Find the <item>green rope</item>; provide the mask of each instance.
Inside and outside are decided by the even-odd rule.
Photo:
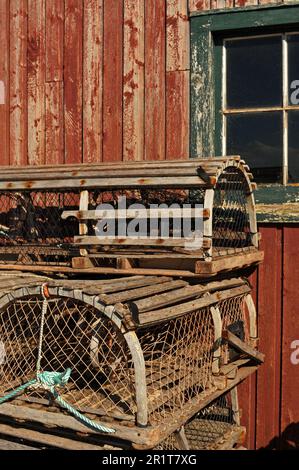
[[[86,417],[68,403],[63,400],[55,388],[55,386],[65,386],[70,378],[71,373],[71,369],[69,368],[62,372],[51,372],[45,371],[37,374],[36,378],[31,380],[15,389],[7,393],[4,397],[0,398],[0,404],[1,404],[13,398],[20,393],[33,386],[39,386],[51,392],[55,399],[61,406],[67,410],[72,414],[85,425],[92,428],[104,433],[114,433],[115,430],[102,425]]]

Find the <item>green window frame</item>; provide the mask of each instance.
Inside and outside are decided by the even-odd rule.
[[[249,7],[234,9],[191,14],[191,82],[190,115],[191,128],[190,137],[190,157],[221,155],[223,138],[222,93],[222,73],[223,69],[222,56],[223,38],[228,37],[239,36],[263,35],[278,32],[295,30],[299,31],[299,2],[291,4]],[[299,202],[298,185],[289,185],[285,187],[281,185],[263,185],[258,191],[256,198],[259,203],[274,203],[278,204]],[[299,214],[290,214],[281,218],[270,218],[268,213],[264,218],[268,221],[299,221]],[[263,216],[258,218],[263,221]]]

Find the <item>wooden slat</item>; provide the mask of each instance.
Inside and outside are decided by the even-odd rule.
[[[220,169],[224,163],[231,164],[240,162],[240,156],[228,156],[226,157],[219,157],[199,158],[171,160],[165,161],[154,161],[140,162],[128,161],[124,163],[115,162],[96,164],[83,164],[79,163],[60,165],[53,164],[45,165],[36,165],[34,168],[34,173],[42,173],[49,170],[63,172],[73,172],[74,177],[82,171],[100,171],[112,169],[114,170],[131,169],[135,169],[144,170],[148,169],[171,168],[172,170],[176,168],[195,168],[200,166],[203,168],[209,168],[214,165],[215,162],[218,162]],[[7,174],[14,174],[16,178],[18,174],[28,173],[32,173],[32,168],[27,166],[20,165],[17,169],[11,166],[3,166],[1,169],[3,176]]]
[[[186,286],[188,282],[181,280],[171,280],[171,281],[156,285],[152,286],[153,287],[147,286],[142,288],[130,290],[131,291],[126,291],[110,295],[101,296],[99,300],[105,299],[105,303],[112,305],[121,302],[126,302],[137,299],[144,298],[144,297],[157,294],[161,292],[171,291],[179,287]]]
[[[80,423],[77,419],[71,416],[52,412],[38,410],[22,406],[18,406],[11,404],[3,403],[0,410],[1,415],[7,416],[16,419],[20,419],[31,422],[38,423],[47,426],[55,427],[64,429],[68,429],[79,432],[87,433],[92,435],[96,434],[100,435],[101,434],[107,437],[108,435],[104,433],[99,433],[99,431]],[[105,423],[108,427],[110,426],[117,432],[112,436],[131,441],[141,443],[151,441],[154,433],[152,428],[148,427],[143,435],[140,435],[143,433],[136,433],[135,429],[114,422],[112,423]],[[99,418],[98,422],[104,424]]]
[[[46,0],[46,32],[45,36],[46,42],[46,82],[59,82],[63,81],[63,41],[64,19],[64,3],[60,0]]]
[[[108,169],[97,167],[97,169],[88,169],[83,166],[77,171],[66,170],[62,167],[36,172],[35,169],[30,171],[7,171],[3,170],[1,177],[1,181],[17,181],[21,179],[29,181],[35,177],[39,180],[57,180],[58,175],[61,179],[88,178],[111,178],[115,177],[120,178],[125,178],[123,181],[123,186],[127,186],[126,180],[132,176],[139,177],[141,181],[145,178],[152,177],[173,177],[198,176],[197,166],[183,167],[145,168],[141,169],[133,168],[128,168],[124,165],[122,168],[116,169],[112,168]],[[215,176],[211,173],[210,175],[205,175],[201,174],[200,180],[204,181],[208,180],[209,176]]]
[[[102,107],[103,85],[102,79],[103,63],[103,0],[84,0],[83,51],[83,162],[98,162],[102,160]]]
[[[7,424],[0,423],[0,431],[2,435],[21,439],[32,444],[33,445],[37,443],[52,448],[68,450],[100,450],[104,448],[99,446],[98,446],[68,438],[46,433],[40,432],[23,427],[11,426]],[[20,446],[21,451],[23,447],[29,449],[31,447],[24,446]],[[0,442],[0,449],[1,447],[1,440]],[[12,442],[10,446],[13,446]]]
[[[63,83],[59,81],[54,81],[45,83],[45,98],[46,128],[45,137],[46,141],[45,143],[46,147],[45,152],[46,152],[45,159],[48,164],[62,164],[64,161],[64,121],[63,117],[64,113]]]
[[[27,0],[15,0],[10,3],[10,163],[13,165],[26,165],[28,161],[27,156],[28,128],[27,130]]]
[[[189,58],[189,29],[188,6],[188,0],[167,0],[167,67],[167,71],[177,71],[188,70],[190,69]]]
[[[166,58],[165,41],[166,0],[145,0],[145,43],[146,47],[145,62],[145,160],[165,160],[165,62]]]
[[[140,246],[157,246],[161,247],[165,246],[168,247],[183,246],[194,243],[194,238],[175,238],[177,237],[169,238],[158,237],[156,238],[142,237],[136,238],[138,237],[111,237],[89,236],[77,236],[73,238],[76,245],[81,245],[85,246],[90,245],[110,245],[125,246],[129,245]],[[203,239],[202,242],[202,248],[209,248],[210,244],[210,240]]]
[[[0,180],[0,189],[7,189],[11,190],[22,189],[72,189],[77,188],[81,189],[96,188],[98,189],[103,188],[124,188],[124,180],[121,178],[108,179],[104,177],[101,179],[92,178],[80,179],[57,179],[56,181],[50,180],[28,180],[12,182],[5,182]],[[205,182],[198,177],[172,177],[166,178],[155,177],[151,178],[126,178],[126,186],[129,188],[149,187],[164,188],[185,188],[207,186]]]
[[[183,159],[187,157],[189,153],[189,79],[190,75],[189,71],[176,71],[174,72],[167,72],[166,77],[166,157],[168,160]]]
[[[238,267],[242,267],[253,264],[257,264],[263,261],[264,255],[262,251],[255,250],[254,252],[245,253],[241,253],[234,255],[225,256],[221,256],[217,259],[210,262],[203,262],[199,261],[196,263],[195,272],[199,274],[210,273],[210,274],[215,273],[221,271],[229,271]]]
[[[103,72],[103,161],[122,161],[122,133],[123,125],[122,127],[123,73],[123,0],[104,0],[104,25],[103,40],[104,44],[103,57],[103,62],[105,65]]]
[[[64,78],[65,92],[64,96],[65,128],[65,160],[67,163],[82,162],[82,39],[83,17],[83,2],[80,0],[65,0],[65,15],[64,38]]]
[[[265,358],[264,354],[257,351],[243,341],[241,340],[235,335],[229,331],[225,329],[222,333],[222,338],[230,345],[237,349],[242,353],[260,363],[263,363]]]
[[[206,285],[198,285],[190,286],[178,289],[169,293],[161,294],[149,297],[145,299],[138,300],[134,302],[134,306],[139,313],[143,313],[147,311],[164,307],[193,298],[197,298],[207,292],[212,292],[215,290],[220,290],[226,288],[236,287],[242,285],[243,281],[240,279],[231,279],[233,280],[222,281],[221,283],[217,282],[212,282]]]
[[[0,152],[0,165],[9,165],[9,120],[10,122],[9,113],[9,0],[2,0],[0,3],[0,42],[1,46],[0,63],[0,137],[1,141]]]
[[[210,216],[210,211],[207,209],[189,209],[185,212],[182,213],[181,209],[142,209],[142,211],[135,209],[129,209],[125,210],[114,210],[111,214],[106,210],[91,210],[69,211],[64,211],[61,216],[62,219],[66,219],[70,217],[74,217],[80,220],[95,220],[104,218],[107,219],[116,219],[125,218],[127,219],[134,218],[137,216],[143,216],[145,211],[147,217],[166,217],[170,215],[172,217],[179,217],[184,218],[195,217],[202,217],[206,218]]]
[[[248,286],[244,285],[239,287],[228,289],[222,292],[218,292],[217,294],[213,294],[208,297],[203,298],[194,300],[177,306],[165,308],[147,312],[139,315],[138,321],[141,325],[148,324],[152,324],[160,321],[167,320],[181,316],[199,309],[200,308],[211,305],[223,300],[239,295],[246,294],[251,290]]]
[[[144,159],[144,51],[144,0],[136,0],[133,2],[130,0],[124,0],[124,84],[123,117],[123,157],[124,161],[131,160],[139,161]]]
[[[45,0],[28,0],[28,49],[27,53],[28,73],[28,163],[32,165],[45,163],[45,82],[46,78],[45,63],[45,56],[46,52],[45,43]]]

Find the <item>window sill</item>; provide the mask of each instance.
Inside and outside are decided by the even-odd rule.
[[[259,186],[255,193],[255,197],[257,214],[257,219],[259,223],[299,223],[299,185],[282,186],[280,185],[268,185],[266,186]]]

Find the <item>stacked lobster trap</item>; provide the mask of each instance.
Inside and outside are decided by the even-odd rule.
[[[19,170],[5,169],[0,184],[1,263],[0,278],[0,409],[0,418],[8,435],[18,434],[41,443],[51,427],[51,446],[78,448],[84,444],[88,448],[107,445],[119,448],[152,449],[225,448],[239,446],[245,434],[240,422],[237,386],[258,368],[265,358],[257,350],[256,313],[249,283],[243,275],[242,268],[259,263],[263,256],[259,250],[253,196],[254,187],[246,166],[237,156],[226,159],[116,166],[92,166],[53,168],[37,167],[32,174],[26,168]],[[158,231],[155,238],[116,238],[95,236],[94,224],[104,216],[96,207],[103,202],[115,204],[124,194],[131,203],[144,203],[147,216],[151,201],[174,201],[178,204],[202,204],[203,230],[201,247],[196,250],[186,249],[186,237],[176,235],[165,240]],[[127,205],[125,215],[133,219],[132,210]]]

